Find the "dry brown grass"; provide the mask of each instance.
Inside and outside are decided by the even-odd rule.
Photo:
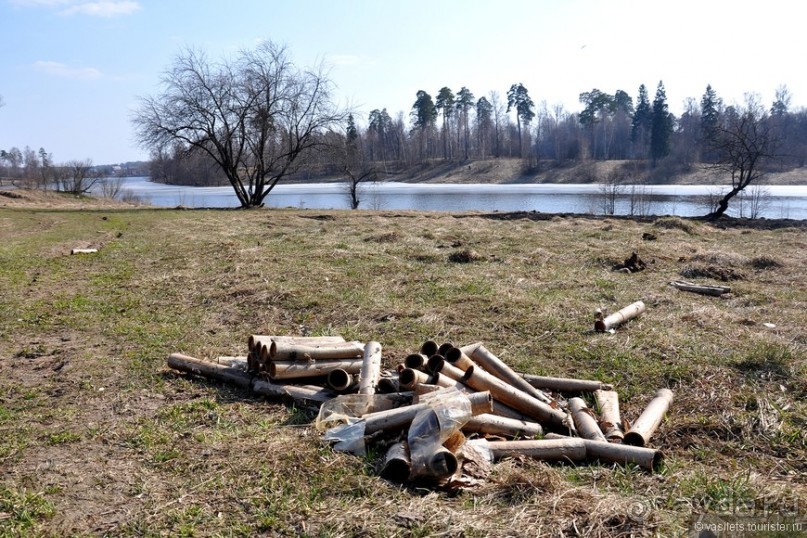
[[[379,536],[633,536],[682,533],[691,514],[719,512],[729,503],[765,502],[772,514],[807,502],[806,404],[807,252],[803,225],[755,230],[696,222],[483,214],[446,215],[413,212],[211,211],[131,210],[75,211],[0,209],[0,345],[0,534],[250,536],[254,535]],[[167,354],[175,350],[202,357],[243,354],[250,332],[286,334],[341,334],[344,338],[381,341],[386,365],[391,367],[428,339],[466,343],[479,341],[520,371],[596,378],[616,384],[625,418],[636,418],[657,388],[668,386],[677,393],[671,412],[651,443],[665,450],[667,467],[659,475],[604,465],[565,466],[529,461],[500,463],[482,488],[457,495],[395,487],[376,477],[376,462],[337,454],[321,444],[308,413],[222,385],[173,373],[163,366]],[[704,263],[743,272],[727,297],[713,298],[678,291],[667,284],[691,263]],[[594,308],[614,309],[643,298],[649,310],[611,335],[592,332]],[[609,270],[635,250],[649,265],[644,272],[628,275]],[[95,257],[68,256],[71,246],[102,241],[103,247]],[[450,254],[468,250],[478,255],[473,263],[451,263]],[[658,236],[655,242],[641,240],[647,230]]]

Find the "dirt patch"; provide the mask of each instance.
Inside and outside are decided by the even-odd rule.
[[[744,280],[745,276],[740,272],[730,267],[717,265],[695,264],[686,267],[680,271],[680,275],[686,278],[706,278],[724,281]]]

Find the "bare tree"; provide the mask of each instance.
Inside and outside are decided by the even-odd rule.
[[[243,207],[262,207],[265,198],[283,178],[296,171],[308,152],[322,142],[321,134],[343,121],[347,114],[336,106],[332,99],[332,85],[321,66],[311,70],[298,69],[289,59],[285,48],[266,41],[254,50],[240,52],[235,60],[213,63],[201,52],[188,50],[178,56],[163,77],[163,90],[160,95],[144,98],[133,119],[140,144],[151,149],[166,147],[173,142],[205,152],[221,167]]]
[[[775,141],[770,131],[767,112],[762,108],[756,96],[746,96],[746,107],[734,116],[729,116],[726,122],[718,128],[712,143],[718,159],[713,168],[729,173],[731,177],[731,187],[717,203],[716,208],[705,217],[708,219],[717,219],[725,213],[731,200],[750,185],[759,181],[763,175],[766,162],[774,158]]]
[[[377,170],[366,157],[358,130],[354,123],[352,115],[348,116],[345,136],[339,135],[339,142],[330,145],[336,150],[336,159],[340,163],[347,180],[346,186],[352,209],[358,209],[361,201],[359,197],[359,187],[361,183],[376,180],[378,175]]]
[[[87,193],[102,177],[101,173],[93,169],[92,161],[89,158],[84,160],[75,160],[67,162],[57,167],[56,172],[57,189],[69,193],[78,195]]]

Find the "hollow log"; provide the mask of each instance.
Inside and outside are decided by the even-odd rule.
[[[504,436],[513,438],[520,437],[532,437],[543,434],[543,430],[540,424],[486,413],[473,417],[463,426],[462,430],[467,433],[478,433]]]
[[[439,346],[437,343],[431,340],[427,340],[422,344],[419,352],[427,357],[429,357],[437,353]]]
[[[566,461],[575,462],[584,461],[587,456],[586,440],[578,438],[565,438],[562,439],[526,440],[504,441],[489,441],[488,446],[495,460],[507,457],[527,456],[546,461]]]
[[[618,395],[617,391],[609,390],[596,390],[594,393],[595,399],[600,410],[600,417],[599,426],[607,440],[613,442],[621,442],[624,436],[622,429],[622,420],[620,414]]]
[[[329,360],[359,358],[363,357],[365,345],[358,341],[316,345],[311,345],[272,341],[269,353],[269,361],[294,361]]]
[[[420,410],[429,408],[429,403],[420,403],[418,404],[372,413],[365,414],[361,417],[365,422],[365,434],[368,435],[380,431],[385,431],[400,430],[405,428],[409,425]],[[484,413],[490,413],[492,406],[492,400],[489,392],[479,392],[466,395],[471,403],[472,416]]]
[[[470,358],[484,370],[494,376],[538,400],[549,405],[553,399],[546,394],[532,386],[500,359],[480,344],[473,351]]]
[[[475,364],[471,358],[460,349],[455,347],[447,351],[445,358],[449,363],[460,370],[465,371],[469,367]]]
[[[560,392],[574,393],[585,392],[592,392],[596,390],[609,389],[613,386],[599,381],[567,378],[551,377],[526,374],[520,374],[522,378],[535,388],[544,389]]]
[[[420,369],[424,367],[428,358],[427,356],[421,353],[415,353],[407,356],[404,360],[404,365],[408,368],[416,369]]]
[[[463,383],[477,390],[489,390],[494,398],[520,412],[540,422],[544,422],[556,429],[561,429],[565,427],[566,414],[560,410],[553,408],[549,405],[512,386],[477,367],[470,367],[462,378]]]
[[[422,371],[410,368],[406,368],[399,373],[399,383],[401,387],[406,390],[413,390],[419,383],[428,383],[430,379],[430,376]]]
[[[438,347],[437,354],[438,354],[444,357],[448,351],[454,347],[452,343],[448,342],[445,342]]]
[[[357,374],[352,374],[341,368],[337,368],[327,373],[327,386],[337,392],[348,392],[356,389],[358,385],[359,379]]]
[[[299,379],[325,376],[334,369],[342,369],[351,374],[357,374],[361,372],[362,358],[353,358],[355,359],[335,360],[318,360],[309,362],[295,361],[274,361],[269,363],[268,368],[269,377],[273,380],[288,379]]]
[[[253,378],[252,374],[238,368],[234,368],[189,356],[179,353],[172,353],[167,360],[168,366],[174,369],[194,374],[200,375],[207,378],[214,379],[237,385],[242,388],[250,388]]]
[[[680,290],[710,296],[719,296],[731,292],[731,287],[721,286],[699,285],[692,283],[680,281],[673,281],[669,284]]]
[[[595,321],[595,331],[601,332],[605,332],[621,324],[634,318],[646,310],[645,304],[641,301],[637,301],[606,317]]]
[[[568,402],[568,406],[575,424],[577,430],[580,436],[586,439],[598,440],[606,443],[606,438],[600,429],[592,412],[587,406],[584,400],[580,398],[571,398]]]
[[[380,473],[381,477],[396,483],[402,483],[406,482],[411,472],[411,460],[407,441],[401,441],[390,446],[386,454],[384,464]]]
[[[359,394],[375,394],[378,383],[380,379],[381,370],[382,350],[381,344],[375,341],[370,341],[364,347],[363,357],[360,374],[359,389]]]
[[[632,425],[629,431],[625,433],[623,443],[630,445],[642,447],[646,445],[660,424],[673,399],[673,392],[666,388],[660,389],[639,417]]]

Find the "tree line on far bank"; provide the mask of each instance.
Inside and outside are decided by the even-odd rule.
[[[714,211],[717,217],[725,211],[728,201],[767,171],[803,166],[807,150],[807,110],[791,110],[791,96],[785,85],[777,88],[775,100],[768,108],[755,94],[747,95],[744,104],[726,104],[710,85],[699,100],[689,97],[679,118],[669,112],[664,84],[659,80],[652,99],[646,85],[640,85],[635,101],[624,89],[609,93],[596,88],[578,95],[583,110],[571,113],[562,106],[535,105],[527,87],[514,82],[504,96],[495,91],[477,98],[470,88],[442,88],[433,95],[424,90],[417,91],[408,117],[401,111],[391,116],[386,108],[374,109],[363,119],[335,104],[332,85],[322,65],[302,68],[292,62],[286,49],[269,41],[227,60],[213,61],[201,50],[185,49],[164,72],[160,92],[143,98],[132,119],[139,142],[152,153],[150,173],[155,180],[179,184],[230,184],[243,207],[259,207],[278,183],[293,178],[344,177],[351,186],[354,207],[359,207],[358,184],[433,163],[495,158],[522,158],[526,170],[536,172],[547,167],[592,160],[627,160],[635,163],[618,179],[633,183],[664,182],[701,164],[724,170],[732,188]],[[0,162],[5,168],[19,169],[19,162],[36,162],[3,151]]]

